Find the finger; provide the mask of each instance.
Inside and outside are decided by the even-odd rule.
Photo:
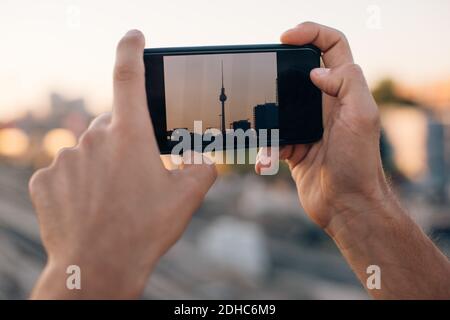
[[[300,163],[301,163],[308,153],[310,149],[311,145],[297,144],[293,149],[293,151],[290,156],[286,160],[291,170]]]
[[[264,148],[260,148],[256,157],[255,164],[255,171],[258,175],[261,174],[261,170],[266,167],[270,167],[270,158],[269,158],[266,156],[269,151],[267,149],[269,148],[265,147]]]
[[[317,68],[311,71],[311,79],[314,84],[325,93],[330,96],[338,98],[340,102],[340,105],[344,107],[343,111],[350,110],[349,116],[355,120],[357,125],[367,129],[369,124],[379,126],[379,113],[378,108],[372,96],[360,67],[354,64],[348,64],[332,69]]]
[[[145,43],[144,37],[140,31],[135,30],[131,30],[121,39],[117,47],[116,56],[116,61],[114,69],[114,97],[113,120],[119,122],[130,122],[135,126],[141,123],[149,123],[149,114],[147,106],[147,100],[145,88],[145,69],[143,59],[143,54]]]
[[[344,34],[341,32],[332,28],[311,22],[305,22],[292,29],[289,30],[282,34],[281,38],[281,42],[285,44],[298,45],[313,44],[321,50],[323,54],[323,59],[325,66],[330,68],[347,63],[353,63],[353,59],[350,47]]]
[[[357,64],[345,64],[334,69],[320,68],[313,69],[310,74],[312,82],[321,90],[328,95],[337,98],[342,99],[350,95],[357,96],[369,93],[368,87],[361,69]]]
[[[289,159],[292,154],[294,149],[294,145],[289,145],[280,148],[279,158],[280,160],[284,160]]]
[[[215,165],[212,160],[205,156],[199,153],[192,151],[190,151],[183,154],[183,162],[180,168],[180,174],[191,181],[196,181],[195,186],[195,190],[190,190],[203,195],[205,195],[213,184],[217,177],[217,171]]]
[[[279,157],[280,160],[285,160],[288,164],[291,169],[305,158],[310,148],[310,145],[299,144],[297,145],[292,145],[284,146],[280,148]],[[257,174],[260,174],[263,168],[270,168],[271,164],[271,158],[270,156],[271,152],[270,148],[261,148],[258,153],[257,158],[255,165],[255,170]]]
[[[106,112],[101,114],[92,120],[87,130],[99,128],[103,128],[109,125],[111,121],[112,117],[111,112]]]
[[[273,151],[271,147],[264,147],[259,149],[256,159],[255,164],[255,171],[257,174],[261,174],[262,169],[269,168],[271,168],[272,162],[272,158],[271,156]],[[287,158],[292,152],[293,146],[289,145],[288,146],[284,146],[279,148],[278,159],[283,160]]]

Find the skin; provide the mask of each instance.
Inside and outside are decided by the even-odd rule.
[[[280,151],[280,158],[287,162],[297,187],[299,198],[308,216],[332,237],[339,249],[370,295],[382,299],[450,299],[450,263],[401,207],[389,187],[383,171],[379,149],[380,123],[378,108],[370,92],[360,67],[354,64],[350,48],[345,36],[339,31],[313,23],[306,22],[282,34],[281,41],[286,44],[300,45],[312,43],[322,50],[325,68],[314,69],[311,73],[311,80],[323,93],[323,113],[324,135],[321,141],[313,145],[299,145],[283,147]],[[370,290],[365,286],[368,278],[367,267],[375,264],[381,268],[381,290]],[[263,166],[270,166],[270,158],[262,158],[265,152],[261,152],[255,168],[258,173]]]
[[[61,298],[135,298],[139,296],[153,268],[159,259],[179,238],[217,175],[213,165],[182,165],[179,170],[168,171],[162,166],[147,109],[142,58],[144,39],[138,31],[131,31],[119,42],[114,76],[114,103],[112,115],[102,115],[93,122],[76,147],[62,151],[50,167],[37,172],[30,181],[30,193],[39,219],[43,242],[48,254],[48,262],[32,293],[32,298],[40,299]],[[381,290],[367,290],[374,298],[450,298],[450,265],[448,260],[413,222],[399,205],[386,182],[380,159],[379,144],[380,125],[378,111],[360,68],[354,64],[347,39],[336,30],[312,23],[304,23],[284,33],[281,39],[283,43],[302,45],[311,42],[322,50],[325,67],[311,72],[311,79],[324,93],[324,138],[312,146],[299,145],[286,147],[280,151],[280,157],[288,163],[297,186],[300,200],[309,217],[330,235],[365,287],[367,277],[366,268],[373,263],[381,267]],[[66,290],[66,268],[74,263],[82,269],[82,290]],[[267,161],[261,153],[256,166],[257,173]],[[188,162],[198,155],[189,153],[184,160]]]
[[[112,114],[105,114],[95,119],[76,147],[61,151],[51,166],[34,174],[29,184],[31,196],[40,222],[42,240],[48,254],[48,262],[32,293],[32,298],[44,299],[61,298],[137,298],[143,289],[151,271],[158,260],[179,238],[217,176],[215,166],[206,164],[194,165],[185,164],[179,170],[167,171],[161,161],[147,107],[142,53],[144,48],[144,37],[139,31],[129,31],[118,44],[113,84],[114,101]],[[81,268],[82,290],[66,290],[66,268],[70,265],[77,265]],[[192,162],[193,155],[187,154],[185,163]]]

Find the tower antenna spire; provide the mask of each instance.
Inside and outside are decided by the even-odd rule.
[[[224,89],[224,84],[223,69],[223,59],[221,62],[221,69],[222,83],[222,89]]]
[[[222,84],[220,93],[219,100],[221,103],[221,129],[223,137],[225,137],[225,129],[226,131],[225,124],[225,102],[227,99],[227,97],[225,93],[224,83],[223,66],[223,59],[221,62],[221,74]]]

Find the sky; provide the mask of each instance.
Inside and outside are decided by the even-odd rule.
[[[50,92],[57,92],[69,98],[84,98],[89,109],[96,113],[110,109],[112,97],[112,70],[116,43],[128,29],[138,28],[146,35],[148,47],[199,45],[278,43],[280,33],[302,21],[314,21],[334,27],[343,31],[349,39],[356,61],[364,70],[370,85],[375,85],[380,79],[389,76],[405,84],[424,84],[450,78],[450,0],[425,1],[387,0],[329,0],[313,1],[291,0],[268,1],[264,0],[221,0],[160,1],[138,0],[117,1],[57,0],[0,0],[0,122],[21,115],[26,109],[40,113],[48,107]]]
[[[169,56],[164,58],[164,71],[167,123],[168,129],[181,128],[187,128],[192,131],[194,120],[203,120],[203,130],[210,127],[221,129],[221,105],[219,99],[221,84],[221,66],[223,62],[224,86],[227,99],[225,103],[225,124],[228,129],[231,122],[239,120],[248,120],[253,124],[253,106],[267,102],[276,102],[276,79],[277,75],[276,52],[268,53],[224,54],[209,55]]]

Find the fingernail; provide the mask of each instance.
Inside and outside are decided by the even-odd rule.
[[[256,163],[258,163],[264,166],[270,165],[271,161],[271,158],[268,156],[267,156],[265,152],[259,152],[257,156]]]
[[[315,68],[317,69],[313,69],[312,72],[313,72],[315,76],[322,77],[328,75],[330,73],[330,69],[328,68]]]

